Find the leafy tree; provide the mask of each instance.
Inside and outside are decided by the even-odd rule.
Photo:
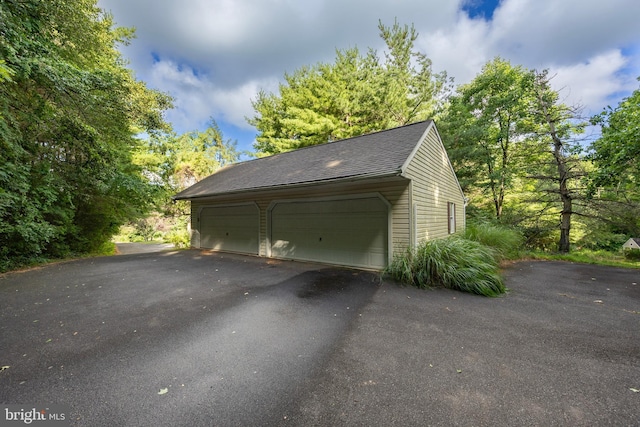
[[[439,126],[452,161],[465,191],[475,196],[475,203],[481,206],[489,205],[495,219],[522,227],[529,242],[536,242],[536,246],[548,247],[552,229],[559,230],[558,250],[565,252],[570,248],[571,216],[591,214],[584,209],[576,211],[576,200],[584,201],[584,164],[574,137],[582,131],[584,124],[578,122],[575,111],[558,102],[558,93],[551,89],[546,71],[538,73],[497,58],[483,66],[482,72],[470,83],[459,87],[456,94],[450,99]]]
[[[178,135],[172,133],[152,135],[138,147],[133,157],[134,163],[140,167],[154,190],[154,212],[145,218],[130,222],[121,231],[133,229],[136,236],[148,239],[160,236],[178,246],[188,246],[189,242],[187,227],[190,210],[188,202],[182,201],[172,202],[171,196],[229,164],[237,161],[239,157],[235,141],[225,140],[215,120],[211,119],[208,128],[203,131],[193,131]]]
[[[131,151],[138,143],[135,135],[141,131],[152,132],[169,130],[162,117],[163,110],[171,106],[171,98],[147,88],[135,79],[117,50],[119,44],[128,42],[133,30],[114,28],[111,17],[98,8],[95,0],[55,0],[45,1],[0,0],[0,57],[4,61],[0,91],[0,162],[3,166],[0,175],[0,269],[37,256],[61,256],[71,251],[80,252],[91,251],[101,246],[122,223],[148,210],[151,193],[138,169],[131,161]]]
[[[609,107],[591,119],[592,124],[601,126],[601,137],[591,144],[589,157],[595,168],[592,174],[589,189],[590,205],[597,220],[591,221],[583,243],[592,248],[618,249],[630,237],[640,235],[640,218],[637,213],[640,212],[640,166],[637,160],[640,155],[640,89],[636,89],[629,97],[624,99],[614,108]]]
[[[229,140],[225,141],[223,135],[216,122],[212,118],[210,124],[204,131],[188,132],[177,138],[172,154],[174,161],[171,184],[181,190],[210,175],[219,169],[238,160],[239,154],[236,149],[236,142]]]
[[[12,73],[10,69],[6,67],[5,62],[4,60],[0,60],[0,84],[4,81],[10,81]]]
[[[636,200],[640,199],[640,164],[638,160],[640,156],[640,89],[636,89],[630,96],[622,100],[615,109],[610,107],[592,119],[592,123],[601,125],[602,131],[601,137],[591,145],[592,153],[590,157],[599,169],[594,177],[594,186],[615,186],[618,192],[625,193],[626,197]]]
[[[223,135],[215,120],[211,119],[208,127],[203,131],[195,131],[187,132],[181,135],[169,134],[152,135],[146,142],[138,147],[134,155],[134,163],[141,167],[145,176],[160,191],[156,207],[160,208],[167,203],[169,197],[208,176],[217,170],[231,163],[238,161],[239,157],[235,141],[225,140]]]
[[[640,211],[640,202],[620,197],[614,188],[606,187],[598,189],[597,193],[588,199],[588,208],[591,215],[579,217],[584,224],[584,234],[577,243],[582,247],[593,249],[602,249],[612,251],[618,251],[625,242],[631,237],[640,235],[640,219],[638,215]]]
[[[520,66],[513,66],[507,61],[497,58],[485,65],[472,82],[458,87],[456,94],[450,98],[448,107],[439,126],[449,153],[464,190],[473,194],[477,189],[483,194],[488,194],[492,204],[495,218],[500,220],[508,193],[514,191],[514,179],[522,173],[523,164],[531,161],[535,151],[531,147],[537,142],[533,136],[534,127],[531,121],[531,105],[533,98],[534,74]]]
[[[279,94],[260,92],[252,104],[257,114],[248,122],[258,129],[255,147],[262,155],[273,154],[302,147],[350,137],[426,119],[431,117],[446,88],[446,75],[433,73],[430,60],[423,54],[413,50],[417,34],[413,26],[400,26],[396,21],[392,27],[386,27],[379,22],[380,37],[386,42],[388,50],[383,60],[371,49],[363,56],[357,48],[337,51],[334,63],[303,67],[290,74],[285,74],[285,83],[280,85]]]

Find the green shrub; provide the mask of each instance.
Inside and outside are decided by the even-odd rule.
[[[624,249],[624,255],[626,259],[631,260],[640,261],[640,249]]]
[[[628,240],[628,235],[594,229],[588,229],[587,233],[577,242],[577,246],[583,248],[593,250],[604,250],[612,252],[618,251],[621,246]]]
[[[96,249],[91,255],[98,256],[102,256],[113,255],[117,252],[115,243],[110,241],[106,241],[108,242],[104,242],[98,247]]]
[[[164,240],[174,244],[175,248],[189,248],[191,243],[190,240],[190,235],[188,226],[189,218],[188,216],[183,216],[175,219],[172,224],[170,229],[165,235]]]
[[[535,225],[522,228],[524,237],[525,238],[524,247],[529,250],[552,251],[556,251],[559,238],[559,233],[556,227],[547,227],[545,226]]]
[[[524,236],[517,230],[504,226],[484,222],[475,224],[473,223],[468,224],[464,232],[464,238],[478,242],[492,249],[499,260],[511,259],[515,259],[519,258],[520,252],[524,244]]]
[[[426,288],[439,286],[485,296],[497,296],[504,293],[506,289],[498,270],[498,263],[494,255],[494,251],[478,242],[470,240],[457,236],[453,236],[443,239],[425,241],[413,250],[409,249],[403,253],[397,255],[385,272],[395,280],[421,288]]]
[[[16,257],[8,258],[0,256],[0,273],[2,273],[13,270],[16,270],[41,264],[44,264],[50,261],[49,259],[41,256],[23,257]]]
[[[190,248],[190,237],[188,232],[185,228],[184,230],[173,229],[165,236],[165,240],[171,243],[173,243],[176,248]]]

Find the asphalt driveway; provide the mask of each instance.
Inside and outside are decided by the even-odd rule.
[[[144,242],[135,242],[133,243],[117,243],[116,246],[117,250],[117,254],[122,255],[127,255],[141,253],[150,253],[159,252],[172,249],[174,248],[174,245],[170,243]]]
[[[375,273],[190,250],[138,254],[81,260],[0,276],[0,368],[0,403],[26,405],[61,404],[69,407],[72,426],[418,425],[640,425],[640,374],[640,271],[561,263],[521,262],[505,271],[510,293],[502,298],[490,299],[444,290],[423,291],[381,281]]]

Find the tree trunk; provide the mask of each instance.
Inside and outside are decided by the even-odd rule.
[[[558,251],[562,253],[568,253],[570,250],[570,234],[572,210],[572,194],[567,184],[569,177],[569,172],[567,169],[567,157],[562,153],[563,143],[556,128],[556,119],[552,115],[551,109],[552,105],[544,98],[544,92],[547,87],[547,82],[544,78],[544,74],[538,76],[538,102],[544,119],[549,127],[549,134],[553,143],[553,153],[557,168],[560,199],[562,203],[562,209],[560,215],[560,239],[558,243]]]
[[[570,250],[570,233],[572,209],[572,199],[566,184],[566,179],[560,182],[560,194],[563,206],[561,213],[561,220],[560,229],[561,233],[558,245],[558,251],[562,253],[568,253]],[[558,163],[558,170],[565,169],[565,163]]]
[[[562,202],[562,210],[560,216],[560,239],[558,245],[558,251],[562,253],[568,253],[570,250],[570,235],[572,208],[572,198],[571,193],[567,185],[568,175],[566,159],[562,152],[563,144],[556,131],[555,124],[547,114],[547,116],[550,132],[554,147],[554,157],[556,162],[558,174],[559,188],[560,197]]]

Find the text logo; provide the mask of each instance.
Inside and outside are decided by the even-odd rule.
[[[69,420],[70,412],[69,408],[63,405],[0,405],[0,427],[3,427],[31,425],[39,427],[66,427],[70,426]]]

